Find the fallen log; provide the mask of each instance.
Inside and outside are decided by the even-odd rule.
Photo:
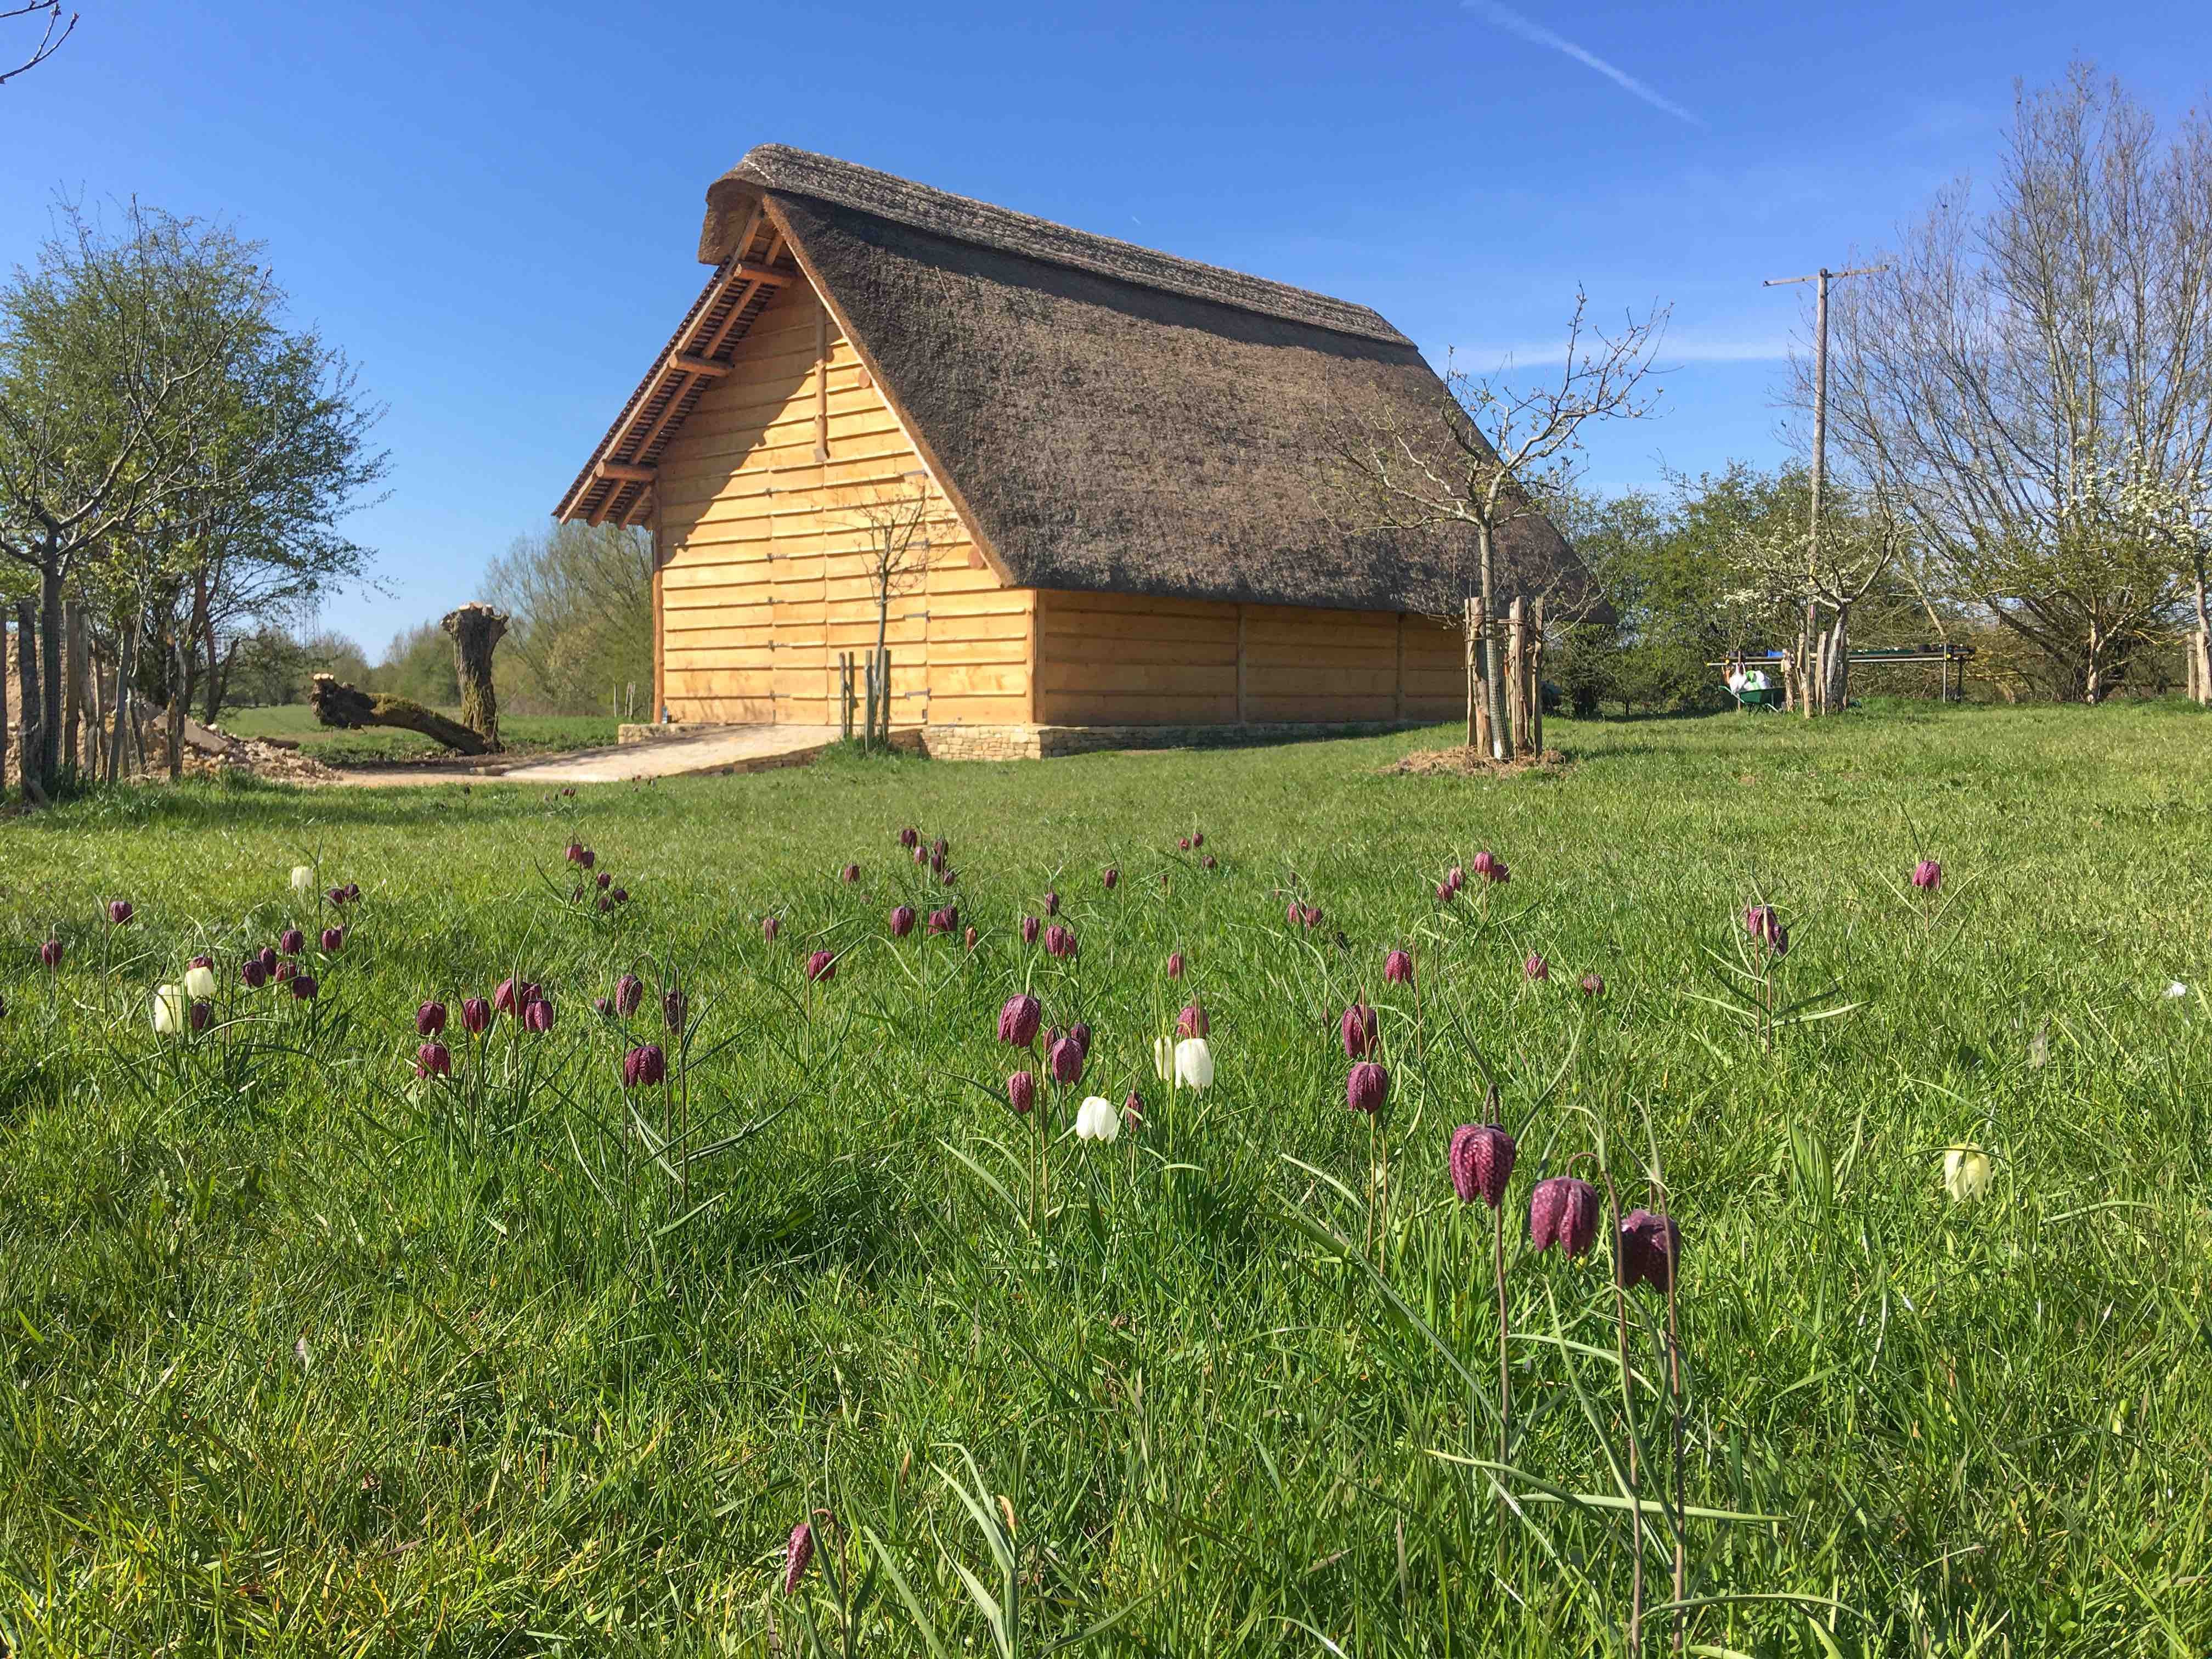
[[[411,701],[388,694],[367,692],[338,681],[328,673],[314,674],[309,702],[321,726],[343,730],[374,726],[408,729],[428,737],[459,754],[476,756],[489,752],[483,737],[470,728]]]

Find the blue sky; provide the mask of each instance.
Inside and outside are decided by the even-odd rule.
[[[0,91],[0,262],[29,257],[58,189],[96,201],[134,194],[173,212],[224,216],[260,240],[296,311],[349,350],[387,413],[391,499],[351,522],[378,556],[385,591],[347,595],[324,615],[376,652],[397,629],[467,599],[485,562],[545,515],[704,276],[693,258],[704,187],[757,141],[789,142],[1075,225],[1375,305],[1441,363],[1448,348],[1480,367],[1555,343],[1579,282],[1601,316],[1673,302],[1663,417],[1605,433],[1591,446],[1589,479],[1614,489],[1783,450],[1773,401],[1803,293],[1759,284],[1869,250],[1959,175],[1987,176],[2009,112],[2014,76],[2048,82],[2080,52],[2166,115],[2201,97],[2212,54],[2212,12],[2200,3],[1876,3],[1824,10],[1771,4],[1462,3],[1053,6],[472,3],[410,8],[335,0],[76,0],[85,15],[61,54]]]

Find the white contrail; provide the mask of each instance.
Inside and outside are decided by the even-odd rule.
[[[1481,13],[1492,23],[1533,43],[1558,51],[1607,77],[1632,94],[1659,109],[1695,126],[1704,128],[1707,124],[1699,117],[1608,62],[1495,0],[1464,0],[1468,9]]]

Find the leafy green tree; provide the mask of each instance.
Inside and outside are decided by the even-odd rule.
[[[610,692],[633,684],[649,688],[653,675],[652,542],[649,534],[632,527],[564,523],[542,532],[520,537],[487,573],[484,597],[511,617],[501,657],[500,696],[542,713],[589,713],[606,708]]]

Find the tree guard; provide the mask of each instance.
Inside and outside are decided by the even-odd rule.
[[[461,695],[461,722],[482,737],[485,752],[501,752],[492,666],[493,652],[510,623],[508,616],[481,603],[471,603],[445,615],[441,624],[455,642],[457,679]]]
[[[406,699],[386,694],[367,692],[337,681],[326,672],[315,674],[309,701],[320,725],[342,730],[372,726],[392,726],[417,732],[461,754],[475,756],[490,752],[481,733]]]

